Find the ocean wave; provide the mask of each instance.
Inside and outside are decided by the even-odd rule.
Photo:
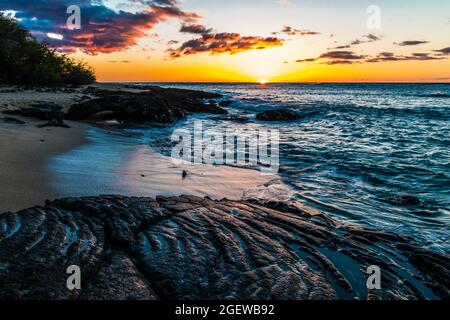
[[[431,94],[419,95],[420,97],[435,98],[450,98],[450,94],[440,93],[433,93]]]

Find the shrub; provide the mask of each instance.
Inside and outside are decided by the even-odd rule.
[[[92,69],[81,61],[77,61],[63,54],[57,52],[46,44],[40,43],[24,28],[11,18],[7,17],[0,13],[0,83],[4,83],[34,85],[52,85],[67,84],[80,85],[93,83],[96,79]]]

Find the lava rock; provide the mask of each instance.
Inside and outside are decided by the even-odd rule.
[[[42,120],[47,120],[49,121],[56,118],[63,119],[64,115],[62,111],[62,107],[56,104],[52,103],[36,103],[24,108],[13,110],[7,110],[2,113],[10,115],[17,115],[34,118]]]
[[[404,196],[392,197],[385,199],[385,200],[390,203],[402,206],[420,206],[422,203],[422,201],[418,198],[414,196],[411,196],[408,195]]]
[[[56,104],[52,103],[38,103],[30,105],[29,107],[14,110],[9,110],[2,112],[10,115],[17,115],[34,118],[42,120],[47,120],[46,124],[39,125],[40,128],[45,127],[56,127],[71,128],[64,123],[64,114],[62,111],[62,107]]]
[[[2,117],[4,118],[0,118],[3,122],[10,124],[13,124],[22,125],[27,123],[23,121],[12,117]]]
[[[99,90],[95,92],[97,98],[71,106],[66,115],[66,118],[72,120],[83,120],[94,114],[101,112],[109,111],[113,112],[116,119],[123,122],[136,123],[152,122],[155,123],[173,123],[183,118],[191,113],[196,113],[227,114],[227,111],[216,105],[212,105],[203,103],[203,99],[216,98],[217,95],[199,91],[176,89],[168,89],[150,86],[152,87],[145,87],[146,91],[138,93],[121,91],[115,91]]]
[[[38,299],[42,300],[89,299],[171,299],[191,300],[252,299],[256,300],[351,299],[402,299],[449,298],[449,285],[450,257],[421,247],[412,240],[392,233],[368,229],[347,223],[343,224],[321,215],[311,215],[300,207],[287,203],[248,201],[213,200],[191,196],[146,198],[115,196],[96,197],[69,198],[46,202],[45,207],[35,207],[18,212],[0,214],[0,299]],[[371,265],[378,265],[382,271],[383,290],[367,291],[365,270]],[[82,291],[66,289],[67,267],[72,265],[80,266],[83,283]]]
[[[267,110],[257,114],[256,118],[261,121],[296,121],[300,119],[301,119],[301,115],[294,111],[289,109],[281,109],[279,110]]]
[[[220,107],[227,107],[233,103],[235,101],[229,100],[223,100],[225,101],[220,101],[219,104]]]

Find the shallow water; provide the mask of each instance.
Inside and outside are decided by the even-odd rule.
[[[192,128],[194,120],[201,118],[207,128],[239,129],[274,128],[280,130],[280,174],[284,182],[292,188],[293,198],[340,219],[413,237],[425,246],[449,254],[450,186],[450,84],[270,84],[265,86],[246,84],[159,84],[168,87],[179,87],[220,93],[235,101],[228,108],[230,112],[247,114],[252,120],[248,123],[225,122],[211,120],[211,116],[193,116],[173,127],[136,130],[143,136],[142,141],[169,155],[170,149],[169,135],[178,127]],[[304,119],[291,123],[282,122],[269,124],[256,121],[254,116],[258,111],[286,107],[292,108],[305,115]],[[421,201],[421,205],[407,205],[400,200],[401,196],[414,196]]]
[[[342,221],[349,221],[415,238],[423,246],[449,254],[450,193],[450,85],[406,84],[270,84],[265,86],[245,84],[159,84],[168,87],[177,87],[221,93],[235,102],[227,108],[231,113],[247,115],[251,120],[247,123],[213,120],[211,115],[194,115],[172,126],[131,130],[138,138],[129,138],[95,129],[89,131],[89,144],[53,159],[49,168],[55,174],[54,187],[67,196],[118,194],[146,196],[189,194],[206,195],[218,198],[264,197],[281,200],[292,199],[324,212]],[[276,182],[277,177],[263,177],[256,171],[224,166],[201,166],[182,167],[174,165],[169,156],[173,146],[170,137],[175,129],[184,128],[192,130],[195,120],[203,119],[205,128],[218,130],[263,129],[278,129],[280,133],[280,166],[279,175],[284,183]],[[254,116],[259,110],[290,107],[304,114],[304,118],[296,122],[261,123]],[[400,200],[403,195],[417,197],[422,204],[408,205]],[[186,179],[181,179],[182,170],[191,172]]]
[[[52,187],[58,192],[58,197],[87,196],[96,196],[102,194],[116,194],[130,196],[139,196],[154,197],[159,195],[163,196],[190,195],[207,196],[217,199],[225,198],[239,200],[247,193],[259,192],[260,189],[284,188],[285,196],[279,200],[285,200],[290,197],[289,188],[281,183],[278,176],[262,176],[257,171],[223,166],[194,165],[181,163],[174,163],[170,157],[159,154],[136,138],[124,136],[118,133],[110,132],[97,128],[89,128],[87,134],[88,143],[67,153],[54,157],[49,164],[49,169],[53,176]],[[185,178],[182,174],[183,170],[188,174]]]

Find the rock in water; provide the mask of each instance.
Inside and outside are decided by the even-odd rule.
[[[401,237],[395,234],[371,230],[347,224],[340,224],[322,215],[310,215],[299,206],[274,202],[262,204],[256,201],[217,201],[192,196],[147,198],[113,196],[70,198],[49,202],[43,207],[36,207],[15,213],[0,214],[0,299],[335,299],[339,298],[380,299],[411,298],[449,298],[449,278],[450,258],[420,247],[411,239]],[[365,271],[372,265],[380,266],[382,274],[382,290],[367,290]],[[67,266],[76,265],[81,268],[82,289],[73,291],[66,290]]]
[[[234,103],[234,101],[230,100],[226,100],[219,102],[219,106],[222,107],[227,107]]]
[[[301,117],[298,113],[292,110],[286,109],[283,109],[279,110],[267,110],[260,113],[256,116],[258,120],[265,121],[295,121],[300,119]]]
[[[396,197],[392,197],[384,199],[384,200],[393,204],[395,204],[403,206],[420,206],[422,203],[422,201],[418,198],[414,196],[400,196]]]

